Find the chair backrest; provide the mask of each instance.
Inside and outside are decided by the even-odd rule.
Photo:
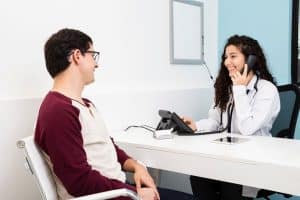
[[[44,160],[42,154],[36,144],[35,144],[33,136],[30,136],[18,141],[17,145],[18,147],[23,149],[26,161],[31,172],[37,184],[41,194],[43,200],[56,200],[58,199],[57,195],[56,186],[53,179],[51,172],[47,164]]]
[[[281,108],[277,118],[276,119],[272,127],[271,132],[273,137],[277,137],[294,138],[294,134],[299,110],[300,98],[300,92],[298,86],[293,84],[287,84],[289,85],[284,85],[278,86],[278,89],[280,98]]]

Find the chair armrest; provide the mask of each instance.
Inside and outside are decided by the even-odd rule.
[[[128,189],[115,189],[110,191],[98,193],[90,195],[69,199],[72,200],[104,200],[118,197],[123,196],[128,197],[134,200],[141,200],[137,195],[136,193]]]

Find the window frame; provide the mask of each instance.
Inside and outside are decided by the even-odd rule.
[[[299,25],[299,0],[293,0],[292,3],[292,27],[291,34],[292,32],[291,39],[292,37],[291,46],[291,75],[292,83],[294,83],[298,85],[300,85],[300,58],[298,61],[298,49],[300,48],[298,45],[298,40],[299,34],[298,36],[299,30],[298,31]]]

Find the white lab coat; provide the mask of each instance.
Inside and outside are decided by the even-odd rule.
[[[254,76],[251,80],[247,86],[239,85],[235,85],[232,87],[233,91],[234,109],[233,108],[231,127],[231,132],[236,134],[249,135],[267,136],[271,136],[270,130],[271,130],[273,122],[274,122],[280,110],[280,103],[279,94],[277,89],[271,82],[261,79],[257,80],[257,76]],[[214,108],[214,103],[209,111],[208,115],[208,119],[203,119],[196,122],[197,130],[203,130],[208,131],[217,130],[220,126],[220,108]],[[256,197],[258,189],[250,187],[243,187],[243,196]],[[222,113],[223,123],[224,128],[227,125],[228,117],[227,111]],[[255,85],[257,81],[257,90],[256,92]],[[247,94],[246,90],[249,90],[248,94]]]
[[[279,94],[277,88],[271,82],[261,79],[258,80],[256,75],[251,80],[247,86],[239,85],[234,85],[232,88],[233,91],[234,107],[232,115],[231,132],[244,135],[250,135],[271,136],[270,132],[272,125],[278,114],[280,110],[280,103]],[[214,103],[209,111],[208,115],[208,119],[203,119],[196,122],[197,130],[201,131],[202,130],[210,131],[217,130],[220,125],[220,108],[214,108]],[[227,111],[222,113],[223,123],[224,128],[227,124]],[[257,91],[254,88],[256,81],[257,81]],[[248,94],[245,92],[249,90]]]

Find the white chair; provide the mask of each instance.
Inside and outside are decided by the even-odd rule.
[[[17,147],[23,149],[27,167],[30,171],[33,176],[41,194],[43,200],[58,200],[58,198],[56,190],[56,186],[49,168],[47,164],[43,159],[42,154],[37,146],[34,141],[33,136],[29,136],[17,142]],[[104,200],[124,196],[128,197],[134,200],[140,200],[136,193],[130,190],[126,189],[117,189],[109,191],[98,193],[77,198],[73,198],[72,200]]]

